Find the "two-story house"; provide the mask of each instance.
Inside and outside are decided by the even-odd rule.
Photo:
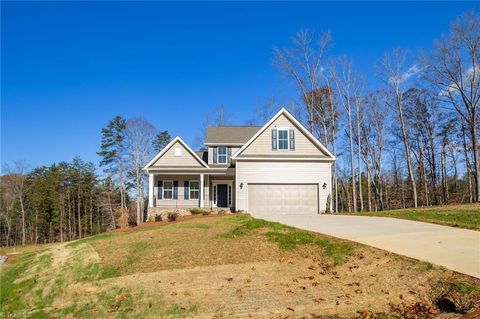
[[[274,117],[263,126],[209,126],[205,142],[208,151],[194,152],[179,136],[174,139],[143,168],[149,173],[149,214],[176,208],[188,208],[199,207],[207,209],[220,207],[259,214],[263,213],[316,214],[324,212],[330,207],[331,181],[331,165],[335,158],[308,130],[285,109],[281,109]]]

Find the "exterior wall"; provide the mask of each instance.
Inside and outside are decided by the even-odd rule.
[[[208,163],[206,164],[213,164],[213,147],[208,147]],[[232,155],[240,149],[240,147],[236,146],[231,146],[231,153]],[[228,166],[227,163],[226,166]],[[228,146],[227,144],[226,146]]]
[[[289,119],[282,114],[243,151],[239,157],[245,156],[262,155],[275,155],[281,157],[281,156],[296,155],[324,155],[322,151],[305,136]],[[288,127],[295,130],[295,150],[272,150],[272,134],[271,130],[277,127]]]
[[[171,146],[153,165],[153,167],[178,166],[193,167],[203,167],[199,162],[180,142],[177,142]],[[175,148],[180,148],[182,152],[180,156],[175,156]]]
[[[289,184],[304,183],[314,183],[319,185],[319,208],[320,212],[324,212],[327,206],[328,196],[331,190],[331,162],[318,162],[310,161],[306,162],[278,161],[245,161],[238,160],[236,164],[236,181],[235,185],[236,191],[236,209],[241,210],[248,211],[248,183],[285,183]],[[328,185],[323,189],[324,182]],[[243,183],[243,188],[239,188],[241,183]]]
[[[185,192],[184,183],[187,180],[195,180],[200,181],[200,175],[154,175],[154,199],[155,203],[154,207],[175,208],[188,208],[199,207],[200,203],[200,199],[184,199]],[[167,180],[178,181],[178,200],[164,200],[166,199],[158,200],[158,180]],[[204,177],[204,181],[206,186],[204,190],[204,199],[205,197],[204,206],[206,207],[209,200],[208,194],[209,192],[209,184],[206,182],[208,177],[205,173]]]

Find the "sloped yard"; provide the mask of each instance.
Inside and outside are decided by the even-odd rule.
[[[1,299],[2,311],[7,314],[29,314],[37,318],[80,317],[87,318],[110,317],[128,318],[135,317],[234,317],[293,318],[308,316],[364,317],[368,315],[382,317],[414,315],[429,317],[459,318],[465,314],[476,316],[474,307],[480,300],[480,281],[476,279],[376,249],[299,230],[279,224],[251,218],[245,215],[202,217],[166,225],[154,225],[123,232],[113,232],[69,243],[30,249],[3,266],[1,270]]]

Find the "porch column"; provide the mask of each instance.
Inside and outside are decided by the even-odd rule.
[[[153,174],[149,174],[149,207],[154,207],[154,176]]]
[[[203,208],[204,206],[204,174],[200,174],[200,207]]]

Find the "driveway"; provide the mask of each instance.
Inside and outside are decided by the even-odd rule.
[[[272,214],[261,214],[254,217],[278,222],[295,227],[357,242],[406,256],[429,262],[433,264],[440,265],[455,271],[480,278],[480,232],[420,222],[384,217],[379,217],[328,215],[294,215]]]

